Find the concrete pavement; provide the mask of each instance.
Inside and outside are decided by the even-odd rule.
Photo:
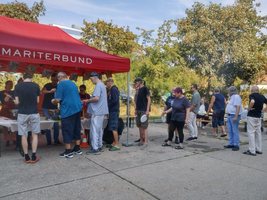
[[[198,140],[188,142],[184,142],[184,150],[176,150],[174,144],[170,147],[162,147],[161,145],[167,137],[166,124],[157,123],[149,125],[149,149],[141,151],[139,146],[125,147],[121,146],[121,150],[116,152],[109,152],[107,148],[99,155],[86,155],[87,148],[83,149],[84,155],[74,155],[73,159],[59,158],[58,154],[64,151],[64,146],[57,146],[47,147],[44,134],[39,136],[40,143],[37,154],[41,160],[34,164],[25,164],[18,152],[13,150],[14,146],[6,148],[2,140],[2,156],[0,160],[0,199],[125,199],[162,199],[215,200],[240,199],[267,200],[267,133],[262,133],[263,145],[263,154],[255,157],[241,154],[248,149],[247,137],[245,132],[240,132],[241,147],[239,151],[234,152],[230,149],[224,149],[223,145],[229,144],[227,138],[216,138],[208,137],[212,132],[212,128],[200,129]],[[130,128],[130,141],[138,140],[138,128]],[[120,143],[127,141],[125,132],[121,138]],[[188,130],[184,129],[185,139],[189,137]]]

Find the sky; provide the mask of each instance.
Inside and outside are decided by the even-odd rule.
[[[137,34],[141,33],[135,28],[138,27],[148,30],[152,29],[156,31],[163,24],[164,20],[177,19],[185,17],[185,9],[191,9],[193,4],[197,0],[134,0],[136,1],[128,0],[55,0],[44,0],[44,4],[46,8],[45,16],[39,17],[39,23],[46,24],[55,24],[62,25],[69,27],[73,24],[83,27],[83,20],[90,22],[95,22],[99,19],[108,22],[112,21],[112,22],[120,27],[129,26],[130,30]],[[223,6],[228,5],[233,5],[235,0],[200,0],[198,1],[205,4],[214,3],[221,3]],[[257,3],[261,3],[260,9],[258,10],[260,15],[267,15],[267,0],[256,0]],[[17,0],[25,3],[31,8],[35,1],[40,2],[40,0]],[[12,1],[0,0],[1,5]]]

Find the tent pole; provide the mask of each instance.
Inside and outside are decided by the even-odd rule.
[[[133,146],[133,143],[129,143],[129,100],[130,90],[129,86],[130,76],[129,77],[130,72],[127,72],[127,141],[126,143],[122,143],[122,145],[127,147],[132,146]]]

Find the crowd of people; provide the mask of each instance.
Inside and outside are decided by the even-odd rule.
[[[162,114],[163,115],[167,114],[168,133],[169,137],[162,146],[166,147],[171,145],[172,139],[173,141],[174,132],[177,128],[180,137],[175,139],[175,143],[180,144],[174,148],[177,149],[183,149],[183,143],[184,137],[183,128],[186,123],[188,128],[190,137],[185,140],[189,141],[196,140],[198,132],[196,122],[196,118],[202,119],[202,129],[204,129],[209,122],[209,114],[212,109],[212,121],[213,132],[212,137],[218,137],[217,131],[219,125],[222,130],[221,138],[227,136],[225,128],[225,115],[227,115],[227,125],[229,136],[229,143],[223,147],[230,148],[234,151],[239,151],[239,128],[238,128],[242,113],[247,115],[247,128],[249,145],[249,149],[243,153],[247,155],[257,156],[255,154],[262,154],[261,129],[261,113],[267,111],[267,107],[263,109],[263,104],[267,104],[267,100],[264,96],[260,94],[258,86],[251,86],[251,93],[249,96],[249,103],[248,110],[242,111],[242,101],[235,86],[230,86],[228,89],[228,93],[230,97],[229,101],[227,103],[224,96],[220,93],[220,89],[216,87],[214,89],[210,104],[206,103],[204,98],[200,98],[196,84],[192,84],[191,87],[192,96],[189,103],[187,98],[183,95],[183,91],[180,87],[172,88],[172,95],[166,100],[164,110]]]
[[[22,80],[16,86],[13,92],[13,81],[7,81],[5,85],[5,90],[0,92],[0,99],[2,107],[0,115],[11,119],[10,110],[17,108],[18,110],[17,120],[18,124],[18,138],[15,133],[11,133],[13,144],[21,144],[24,154],[24,163],[36,163],[39,159],[36,154],[38,143],[38,134],[41,133],[40,126],[40,117],[38,107],[40,94],[44,94],[42,106],[42,114],[48,118],[54,119],[58,119],[60,115],[63,140],[65,147],[65,151],[58,156],[65,158],[72,158],[74,154],[80,155],[83,153],[80,147],[81,139],[81,116],[86,116],[90,118],[90,133],[91,149],[85,153],[99,155],[103,150],[103,123],[105,118],[109,118],[107,127],[108,131],[112,132],[113,142],[107,145],[110,151],[120,151],[118,129],[120,106],[119,91],[114,83],[113,79],[109,78],[103,83],[96,72],[90,73],[90,80],[95,86],[94,90],[91,96],[86,93],[86,85],[81,85],[78,89],[75,83],[69,80],[66,73],[60,72],[51,75],[51,83],[45,84],[41,91],[39,85],[31,81],[34,75],[25,73]],[[229,138],[229,144],[224,148],[232,148],[233,151],[239,151],[239,131],[238,127],[242,112],[242,102],[237,90],[234,86],[228,87],[228,93],[230,97],[228,104],[225,98],[220,92],[219,88],[214,88],[214,93],[209,104],[199,94],[197,84],[192,84],[190,89],[192,93],[190,101],[186,97],[182,88],[178,87],[172,87],[172,95],[167,98],[162,116],[166,114],[166,122],[168,125],[168,137],[162,146],[165,147],[171,146],[175,132],[175,143],[178,144],[175,149],[180,150],[184,148],[183,142],[184,136],[183,130],[186,124],[189,131],[189,137],[185,140],[189,142],[198,139],[198,134],[197,119],[202,119],[202,129],[204,129],[209,122],[209,114],[212,109],[212,117],[213,137],[218,137],[218,125],[222,130],[221,138],[227,136],[225,128],[225,114],[227,115],[227,119]],[[261,135],[261,114],[263,110],[263,103],[267,104],[267,100],[263,95],[259,94],[259,88],[252,85],[247,114],[247,128],[249,145],[249,149],[243,154],[255,156],[257,154],[262,154]],[[134,104],[136,119],[136,124],[139,130],[140,138],[136,141],[141,150],[145,150],[149,148],[148,143],[148,122],[151,103],[150,92],[142,78],[138,77],[134,81],[136,92],[134,100]],[[54,145],[63,145],[59,139],[59,123],[54,121],[53,133]],[[3,126],[3,133],[6,146],[10,146],[8,129]],[[52,146],[51,130],[43,130],[46,136],[48,146]],[[33,152],[30,158],[28,151],[30,146]],[[31,133],[32,141],[31,145],[28,136]],[[89,134],[89,130],[84,130],[85,134]],[[74,139],[75,145],[71,148]],[[57,111],[60,104],[60,112]],[[27,132],[30,128],[31,132]]]

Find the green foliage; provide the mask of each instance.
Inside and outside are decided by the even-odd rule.
[[[39,23],[38,17],[46,15],[45,14],[46,8],[45,8],[43,0],[40,1],[40,3],[35,2],[31,8],[28,7],[26,3],[21,3],[16,0],[10,3],[4,4],[0,4],[0,15],[8,17],[22,20],[27,21]]]
[[[84,20],[84,22],[85,28],[82,28],[83,32],[82,33],[83,37],[81,39],[82,42],[95,48],[113,55],[118,55],[121,53],[128,53],[133,51],[137,46],[137,35],[133,34],[129,29],[129,27],[117,27],[119,26],[113,24],[112,21],[108,23],[104,21],[98,19],[97,22],[93,22],[89,23]]]
[[[266,28],[267,17],[258,16],[255,9],[261,5],[257,4],[254,4],[254,0],[238,0],[234,5],[224,7],[220,5],[211,3],[208,6],[198,2],[195,2],[191,10],[186,10],[187,17],[178,20],[177,27],[177,32],[178,36],[182,41],[182,46],[186,49],[188,53],[184,54],[184,58],[191,68],[195,70],[200,75],[209,77],[209,86],[206,90],[210,90],[210,85],[214,77],[217,75],[220,80],[230,85],[235,81],[236,77],[245,80],[250,81],[266,68],[266,44],[266,37],[261,32],[261,28]]]

